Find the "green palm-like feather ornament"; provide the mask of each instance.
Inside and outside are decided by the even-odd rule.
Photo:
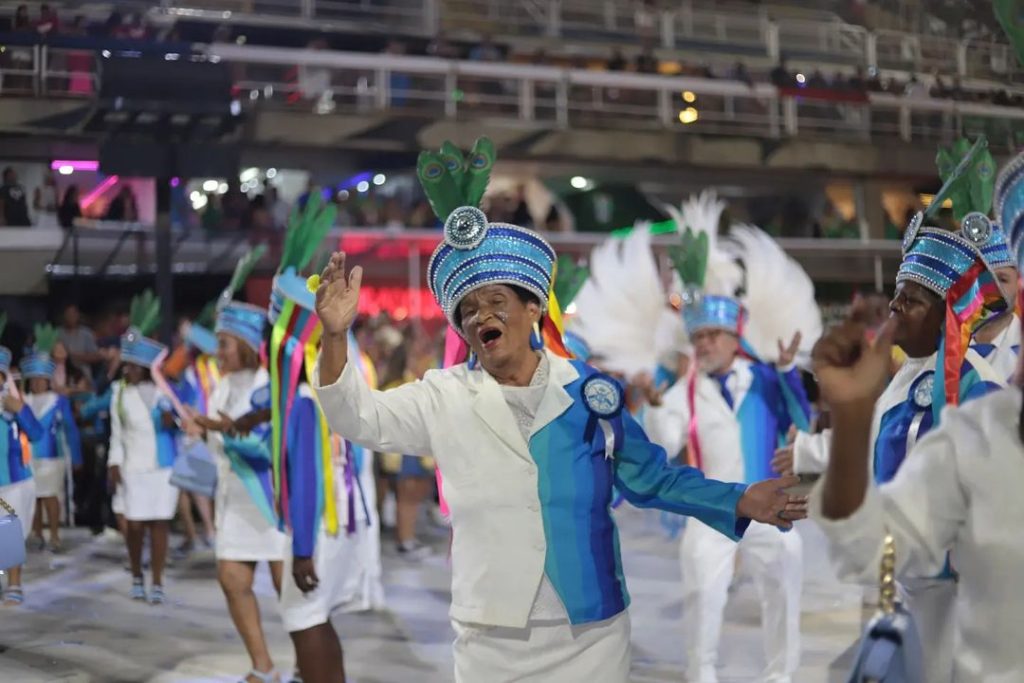
[[[33,330],[34,343],[33,347],[37,353],[51,354],[54,347],[59,337],[59,333],[56,327],[51,324],[35,324]]]
[[[572,302],[583,286],[590,273],[589,268],[585,265],[580,265],[570,256],[564,254],[558,257],[555,270],[555,278],[552,286],[556,299],[563,310]]]
[[[207,303],[194,320],[194,323],[211,331],[215,325],[219,298]]]
[[[991,208],[994,191],[995,175],[995,165],[985,137],[981,135],[973,144],[966,138],[959,138],[949,150],[940,147],[936,157],[936,164],[944,185],[936,195],[926,215],[934,213],[948,197],[952,202],[954,217],[960,222],[968,213],[979,212],[987,215]]]
[[[333,204],[325,204],[320,192],[311,192],[304,208],[295,208],[291,215],[283,249],[279,270],[283,271],[290,267],[294,268],[296,273],[301,273],[311,260],[334,224],[337,210]]]
[[[1011,43],[1021,64],[1024,65],[1024,0],[994,0],[993,5],[995,15]]]
[[[160,319],[160,302],[151,289],[147,289],[139,295],[133,297],[130,307],[129,316],[130,326],[136,329],[144,336],[148,336],[157,329]]]
[[[496,160],[496,154],[493,142],[488,137],[481,137],[475,143],[466,161],[466,172],[463,184],[464,205],[477,207],[482,200],[488,186],[492,169]]]
[[[682,281],[685,291],[700,291],[703,287],[708,265],[710,245],[709,236],[704,232],[697,233],[688,227],[681,235],[680,244],[670,246],[667,251],[674,267]]]
[[[237,292],[242,288],[264,254],[267,250],[266,244],[260,244],[250,250],[237,262],[231,279],[228,285],[219,297],[219,305],[224,306],[231,302],[234,298]]]

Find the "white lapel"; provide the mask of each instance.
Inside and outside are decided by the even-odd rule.
[[[696,399],[699,405],[695,409],[700,420],[712,418],[716,421],[734,417],[733,410],[729,407],[722,394],[720,385],[718,381],[705,373],[701,373],[698,379],[697,394]]]
[[[498,383],[485,370],[480,369],[472,371],[467,369],[465,383],[474,395],[472,403],[474,412],[494,435],[521,457],[532,462],[525,442],[517,426],[514,415],[508,406]]]
[[[547,387],[537,411],[530,433],[531,437],[561,415],[574,403],[574,399],[563,387],[579,379],[579,374],[575,367],[567,360],[546,351],[549,364],[549,374]]]
[[[40,394],[26,394],[25,401],[28,404],[37,420],[42,420],[51,409],[56,405],[57,399],[57,394],[51,391]]]
[[[748,395],[753,382],[753,372],[750,362],[741,358],[736,358],[731,369],[734,374],[733,378],[734,382],[729,382],[730,387],[733,397],[733,413],[737,414],[743,402]]]

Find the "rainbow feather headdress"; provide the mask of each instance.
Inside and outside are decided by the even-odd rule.
[[[444,224],[444,238],[429,260],[427,276],[428,285],[449,322],[450,330],[446,352],[446,364],[463,361],[468,355],[465,336],[455,321],[459,304],[466,295],[483,286],[494,284],[516,285],[537,296],[543,312],[540,331],[543,345],[564,357],[571,357],[564,345],[560,310],[556,294],[552,290],[556,255],[550,244],[534,231],[504,223],[491,223],[478,207],[484,195],[496,157],[493,143],[484,136],[475,142],[468,155],[447,140],[438,152],[421,151],[417,165],[418,177],[436,215]]]
[[[52,351],[59,337],[57,329],[52,324],[36,324],[33,331],[34,341],[32,353],[21,362],[22,376],[26,378],[40,378],[52,380],[55,370],[55,363],[52,359]]]
[[[286,475],[289,456],[288,429],[303,367],[308,377],[312,375],[322,328],[315,311],[315,297],[300,274],[307,267],[335,221],[336,209],[333,205],[325,205],[319,192],[312,192],[303,209],[296,208],[291,215],[278,271],[273,280],[271,300],[266,316],[272,327],[268,361],[271,379],[271,446],[276,510],[282,527],[291,527],[288,479]],[[323,510],[323,522],[328,533],[337,534],[339,526],[339,517],[335,502],[330,433],[325,418],[319,413],[319,424],[316,432],[317,494]]]
[[[954,147],[954,154],[963,156],[958,160],[941,149],[938,158],[939,171],[945,182],[926,211],[917,213],[906,229],[903,241],[903,258],[895,282],[915,282],[939,296],[946,305],[946,320],[939,347],[939,357],[933,389],[932,410],[937,416],[943,405],[958,405],[961,368],[972,335],[987,322],[1007,311],[1009,307],[993,271],[982,250],[993,245],[994,224],[986,216],[992,202],[991,157],[987,151],[987,140],[982,136],[972,145],[961,139]],[[953,232],[923,225],[925,221],[947,198],[953,198],[954,213],[962,222],[961,231]]]

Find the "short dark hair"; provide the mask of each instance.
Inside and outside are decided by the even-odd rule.
[[[532,292],[520,286],[507,283],[494,283],[497,284],[502,284],[508,287],[514,292],[521,303],[525,305],[532,303],[541,306],[540,298]],[[462,325],[461,302],[460,300],[460,306],[457,306],[454,312],[454,320],[457,327],[461,329]]]

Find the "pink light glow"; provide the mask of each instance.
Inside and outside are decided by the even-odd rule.
[[[119,180],[118,175],[112,175],[103,180],[97,187],[92,190],[81,200],[80,205],[83,211],[102,196],[102,194],[115,185]]]
[[[51,170],[58,170],[62,167],[70,167],[75,171],[90,171],[94,172],[98,170],[99,166],[98,161],[94,160],[55,160],[51,162]]]

